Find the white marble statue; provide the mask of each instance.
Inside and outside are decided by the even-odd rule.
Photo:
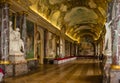
[[[107,55],[111,55],[111,29],[110,24],[112,23],[112,19],[111,21],[106,23],[105,25],[106,29],[105,42],[104,48],[103,51],[104,49],[104,54]]]
[[[9,24],[10,32],[9,36],[10,34],[10,40],[9,51],[10,55],[18,54],[22,55],[20,54],[23,54],[24,49],[24,45],[23,41],[20,37],[20,35],[19,28],[16,28],[16,30],[13,30],[12,26],[12,22],[10,20]]]

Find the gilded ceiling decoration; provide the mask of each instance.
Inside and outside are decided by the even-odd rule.
[[[92,40],[98,40],[101,36],[102,32],[106,32],[102,30],[105,30],[104,26],[106,19],[106,14],[107,4],[109,0],[28,0],[27,3],[29,3],[29,8],[41,16],[45,19],[50,23],[60,30],[62,30],[64,28],[66,34],[73,38],[74,40],[78,41],[82,39],[81,37],[88,36],[90,36]]]
[[[79,24],[84,24],[88,23],[97,24],[98,17],[96,13],[91,9],[89,9],[85,7],[74,7],[76,8],[71,8],[73,9],[69,12],[67,12],[64,18],[64,20],[67,24],[67,21],[69,26],[73,26]]]

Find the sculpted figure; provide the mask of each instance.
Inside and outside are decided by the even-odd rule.
[[[16,30],[13,30],[12,26],[12,22],[10,20],[9,24],[10,30],[10,41],[9,50],[10,54],[19,53],[23,53],[24,49],[24,45],[23,41],[20,37],[20,33],[19,30],[20,32],[19,28],[16,28]]]
[[[105,24],[106,28],[106,32],[105,39],[104,52],[105,50],[104,54],[107,54],[105,53],[110,54],[111,52],[111,32],[110,25],[112,21],[109,22]]]

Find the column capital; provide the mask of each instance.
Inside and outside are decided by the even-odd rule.
[[[14,13],[16,15],[24,15],[28,16],[28,13],[26,11],[23,11]]]
[[[28,16],[28,12],[24,11],[22,11],[21,14]]]

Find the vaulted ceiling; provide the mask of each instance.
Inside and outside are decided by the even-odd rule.
[[[110,0],[27,0],[29,1],[28,6],[29,4],[30,9],[37,13],[44,18],[49,22],[55,26],[57,28],[62,31],[63,29],[66,34],[74,39],[74,40],[79,41],[84,37],[89,37],[89,39],[95,41],[99,39],[100,37],[104,36],[105,32],[105,27],[104,25],[106,21],[106,17],[107,5],[109,1]]]

